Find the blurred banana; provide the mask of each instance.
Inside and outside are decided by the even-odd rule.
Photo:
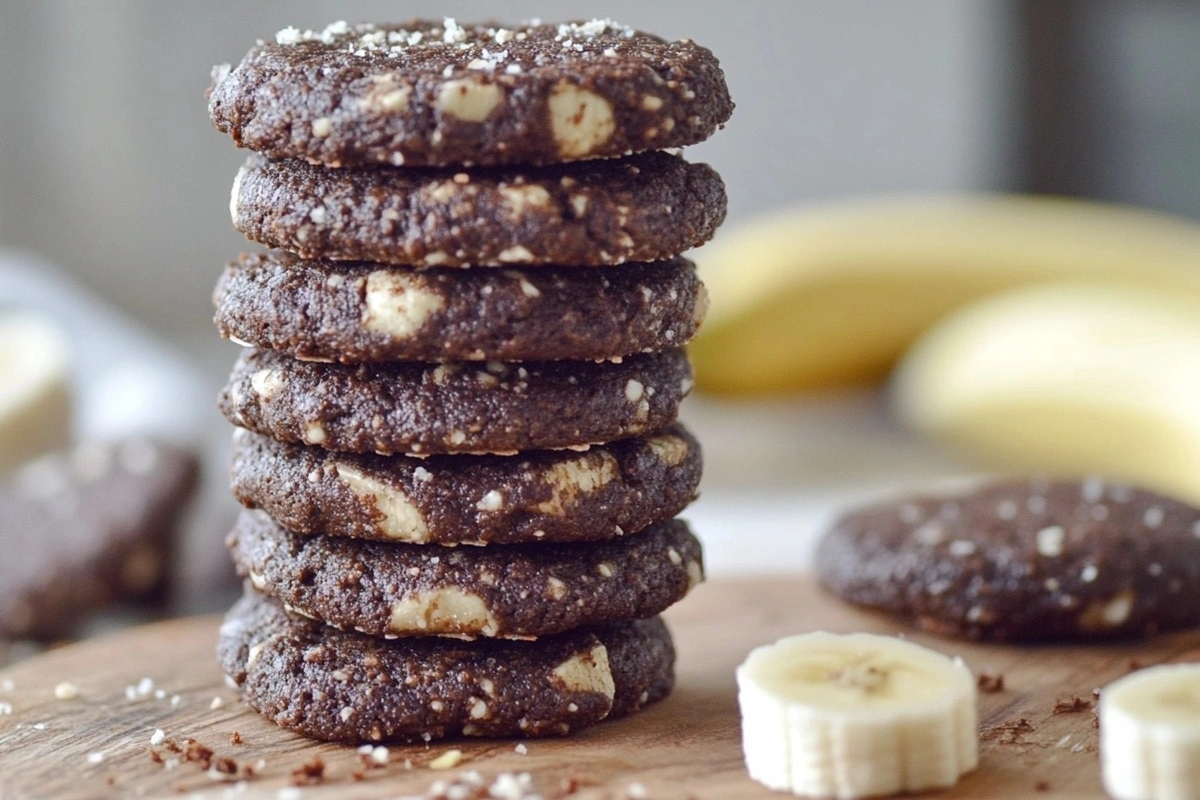
[[[1024,287],[970,304],[945,319],[921,338],[895,372],[892,397],[898,416],[912,427],[1002,467],[1067,475],[1100,474],[1120,478],[1193,503],[1200,502],[1200,310],[1200,298],[1159,289],[1110,284],[1070,283]]]
[[[23,311],[0,312],[0,475],[10,471],[25,461],[52,449],[64,446],[70,441],[70,410],[69,345],[65,333],[51,320],[36,313]]]
[[[730,231],[696,254],[712,303],[706,324],[691,347],[698,387],[714,393],[763,394],[880,382],[918,335],[955,308],[993,292],[1048,279],[1101,276],[1144,285],[1162,285],[1200,295],[1200,223],[1130,208],[1065,198],[1012,195],[970,195],[964,196],[883,198],[786,211]]]

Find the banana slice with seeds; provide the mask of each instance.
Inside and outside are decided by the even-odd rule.
[[[1117,800],[1200,800],[1200,662],[1147,668],[1119,679],[1102,690],[1099,708],[1102,776],[1106,791]]]
[[[751,777],[772,789],[790,791],[799,795],[844,800],[951,786],[978,763],[977,683],[963,663],[902,639],[870,634],[833,634],[820,632],[788,637],[753,651],[737,671],[745,761]]]

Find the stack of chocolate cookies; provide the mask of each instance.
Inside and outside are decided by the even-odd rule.
[[[228,541],[248,590],[222,627],[219,658],[250,704],[276,723],[318,738],[351,742],[445,737],[558,735],[637,710],[671,690],[675,652],[658,615],[702,579],[700,545],[676,515],[694,498],[702,467],[698,443],[674,419],[692,380],[683,349],[704,315],[705,295],[692,264],[677,254],[708,240],[725,215],[725,193],[717,173],[662,150],[706,139],[733,111],[721,70],[710,52],[686,40],[672,43],[605,21],[559,25],[462,26],[450,19],[401,25],[331,25],[322,31],[286,30],[253,48],[237,68],[217,68],[209,106],[214,124],[254,153],[238,174],[230,203],[235,226],[251,239],[277,249],[243,257],[227,267],[215,293],[221,334],[246,346],[219,403],[235,426],[232,491],[246,507]]]

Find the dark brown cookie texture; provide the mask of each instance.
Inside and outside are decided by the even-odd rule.
[[[692,164],[673,154],[658,152],[625,158],[554,166],[463,170],[371,169],[328,169],[298,161],[274,161],[252,155],[236,176],[230,202],[234,226],[252,240],[312,258],[445,267],[516,265],[593,266],[666,259],[708,241],[725,217],[727,199],[721,178],[706,164]]]
[[[1192,506],[1122,484],[1095,479],[1069,480],[1026,479],[989,484],[963,494],[909,499],[853,511],[842,517],[822,539],[816,555],[816,569],[824,585],[846,601],[914,618],[918,626],[940,633],[971,638],[1014,641],[1043,641],[1133,637],[1200,624],[1200,511]]]
[[[604,20],[567,24],[463,25],[450,19],[391,25],[333,23],[321,31],[281,30],[272,41],[258,43],[235,69],[227,64],[214,69],[208,109],[214,125],[240,145],[276,158],[299,158],[333,167],[376,164],[419,165],[543,163],[616,156],[632,152],[679,147],[704,140],[731,116],[733,107],[720,66],[710,51],[687,40],[672,42]]]
[[[594,446],[583,452],[568,450],[532,451],[513,456],[461,455],[415,458],[366,454],[334,454],[321,448],[281,442],[240,428],[234,434],[231,476],[232,493],[247,507],[263,509],[286,528],[305,533],[413,543],[466,544],[593,541],[621,537],[673,517],[695,498],[702,471],[701,446],[685,428],[675,424],[656,434]]]
[[[700,545],[681,520],[666,522],[617,541],[447,548],[361,541],[343,537],[307,536],[286,530],[261,511],[243,511],[228,540],[238,571],[258,590],[283,602],[286,608],[334,626],[376,636],[452,635],[470,637],[531,638],[629,619],[650,618],[681,599],[703,579]]]
[[[219,638],[218,657],[223,669],[242,689],[248,704],[278,725],[317,739],[351,743],[396,740],[431,740],[457,736],[538,737],[565,735],[604,720],[627,715],[667,695],[673,684],[674,649],[665,625],[657,618],[544,637],[531,642],[484,639],[467,642],[435,637],[387,640],[339,630],[288,613],[276,602],[251,591],[228,613]]]
[[[651,264],[634,263],[601,270],[562,268],[479,270],[393,268],[358,262],[306,261],[282,250],[244,256],[227,266],[214,295],[217,325],[224,337],[305,359],[344,362],[501,360],[600,360],[681,346],[693,337],[707,309],[707,297],[692,263],[680,258]]]
[[[304,442],[336,451],[418,454],[457,453],[511,453],[533,449],[581,447],[660,430],[675,420],[679,403],[692,386],[690,366],[683,350],[632,356],[618,363],[565,362],[477,363],[340,365],[299,361],[267,350],[248,350],[241,355],[218,402],[224,415],[235,424],[285,442]]]
[[[94,610],[114,601],[144,598],[157,592],[166,576],[176,520],[195,483],[198,462],[189,451],[149,439],[133,438],[113,443],[90,442],[29,462],[0,489],[0,584],[0,638],[18,637],[49,638],[65,635]]]

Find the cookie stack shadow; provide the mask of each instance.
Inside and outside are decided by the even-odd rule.
[[[661,150],[705,139],[733,110],[716,59],[688,41],[671,43],[604,21],[558,26],[464,27],[449,20],[393,26],[335,24],[319,32],[289,29],[251,51],[239,67],[217,69],[209,106],[215,125],[255,152],[237,175],[230,204],[236,228],[270,249],[228,264],[214,295],[221,334],[245,346],[218,404],[235,426],[231,489],[245,507],[228,542],[247,590],[222,627],[218,658],[251,706],[278,724],[316,738],[350,742],[477,736],[560,736],[664,698],[673,684],[674,649],[659,615],[702,579],[701,546],[677,515],[695,496],[701,473],[700,446],[675,417],[692,381],[684,346],[704,317],[705,292],[683,251],[706,242],[725,215],[724,187],[714,171]]]

